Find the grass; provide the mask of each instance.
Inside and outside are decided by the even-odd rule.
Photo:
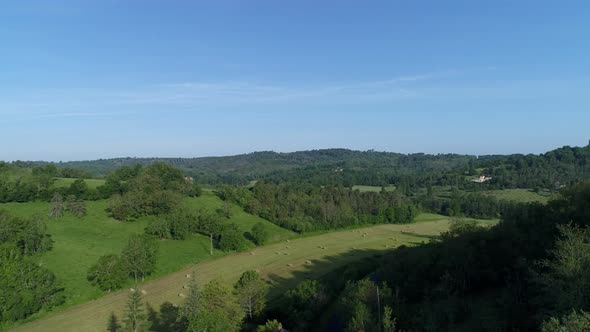
[[[528,189],[506,189],[502,190],[496,190],[486,191],[482,193],[486,195],[492,196],[500,200],[507,200],[511,201],[524,203],[537,202],[544,204],[548,202],[550,198],[550,194],[543,192],[537,193],[532,190]]]
[[[274,242],[291,238],[295,235],[295,233],[280,227],[266,220],[248,213],[238,206],[234,204],[230,204],[232,213],[230,219],[223,222],[231,222],[237,225],[244,232],[249,232],[255,224],[261,222],[265,224],[271,235],[269,241],[270,242]],[[201,208],[204,208],[213,211],[217,208],[221,207],[224,203],[216,196],[209,193],[204,193],[203,195],[197,198],[187,198],[185,201],[185,207],[196,211]]]
[[[66,187],[70,186],[73,182],[77,180],[78,179],[72,178],[56,178],[55,184],[55,187]],[[100,179],[84,179],[85,182],[90,189],[95,189],[99,186],[104,184],[106,180]]]
[[[354,190],[358,190],[361,192],[381,192],[382,188],[381,186],[373,186],[359,185],[355,185],[351,188]],[[390,185],[385,187],[385,190],[390,192],[395,191],[396,187],[394,185]]]
[[[430,221],[445,220],[450,218],[447,216],[431,213],[421,213],[413,220],[416,222],[428,222]]]
[[[88,215],[81,219],[68,215],[57,219],[50,219],[47,224],[54,243],[52,250],[37,257],[40,264],[54,272],[65,288],[66,303],[59,308],[60,310],[101,297],[105,294],[86,280],[87,270],[104,254],[119,254],[125,245],[129,236],[133,234],[142,234],[145,228],[154,217],[144,217],[132,222],[120,222],[108,217],[105,211],[109,201],[100,200],[87,202]],[[179,270],[187,266],[209,259],[209,238],[201,235],[192,235],[183,241],[161,240],[156,273],[148,279],[154,279]],[[271,241],[282,241],[296,235],[292,232],[281,228],[265,220],[246,213],[236,206],[232,206],[233,216],[224,222],[236,223],[244,232],[249,231],[255,223],[262,222],[266,224],[271,234]],[[0,209],[5,209],[13,215],[24,217],[36,214],[47,215],[50,203],[42,202],[30,202],[28,203],[10,203],[0,204]],[[197,210],[201,208],[214,209],[222,205],[222,201],[214,195],[205,194],[197,198],[188,198],[184,201],[187,207]],[[227,254],[215,249],[213,257],[220,257]]]
[[[437,220],[405,225],[381,225],[358,229],[333,232],[313,237],[304,237],[281,242],[258,248],[251,251],[229,255],[216,259],[204,261],[158,279],[145,282],[139,287],[147,292],[143,299],[155,307],[166,301],[179,305],[183,302],[179,294],[186,292],[183,287],[191,280],[186,278],[187,273],[198,278],[198,283],[202,284],[212,279],[218,278],[230,283],[234,283],[245,270],[253,269],[258,270],[271,286],[271,301],[279,298],[285,291],[300,281],[307,278],[319,278],[335,268],[343,266],[354,261],[360,260],[403,244],[410,245],[424,242],[448,229],[449,220]],[[123,311],[129,291],[123,290],[105,296],[99,299],[64,310],[26,324],[15,327],[15,331],[104,331],[109,313],[114,312],[120,315]]]

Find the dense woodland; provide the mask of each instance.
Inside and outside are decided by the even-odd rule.
[[[198,183],[207,185],[230,184],[244,185],[250,181],[262,179],[268,182],[278,183],[289,182],[296,184],[309,183],[315,185],[342,185],[346,187],[359,184],[381,186],[392,184],[415,188],[429,185],[443,185],[466,186],[472,185],[464,177],[479,174],[491,175],[494,179],[484,186],[491,188],[537,188],[558,189],[562,185],[567,185],[590,175],[590,145],[583,147],[572,147],[566,146],[541,154],[486,155],[480,156],[449,154],[432,155],[419,153],[414,154],[336,149],[315,150],[289,153],[257,152],[242,155],[223,157],[183,158],[123,158],[55,163],[58,169],[71,173],[71,178],[89,174],[95,177],[103,177],[122,166],[134,167],[138,165],[145,166],[160,161],[173,165],[194,178]],[[48,164],[44,162],[26,162],[18,161],[11,164],[17,167],[29,167]]]
[[[67,213],[82,219],[86,214],[86,200],[108,200],[106,213],[122,223],[132,223],[143,216],[156,216],[141,235],[131,236],[121,253],[102,256],[87,272],[87,282],[108,293],[131,283],[140,283],[154,272],[160,240],[182,240],[193,233],[210,237],[212,246],[225,251],[238,251],[268,242],[268,230],[260,222],[246,234],[235,225],[222,222],[233,214],[228,204],[236,204],[247,212],[298,233],[384,223],[412,223],[419,212],[432,212],[454,217],[450,231],[417,247],[402,247],[384,254],[331,272],[320,280],[306,280],[285,294],[279,305],[266,306],[268,286],[255,271],[247,271],[234,286],[215,281],[204,285],[192,284],[184,306],[177,308],[164,303],[159,312],[142,304],[141,292],[131,292],[127,312],[114,314],[108,323],[110,332],[132,327],[137,331],[237,331],[241,330],[278,331],[283,327],[291,331],[327,330],[342,331],[571,331],[562,326],[588,324],[590,268],[590,234],[587,228],[590,218],[590,170],[590,146],[579,148],[565,147],[539,155],[484,156],[436,155],[406,155],[368,151],[323,150],[285,154],[267,152],[231,157],[187,159],[130,159],[56,164],[33,162],[0,163],[0,202],[40,202],[47,205],[47,214],[26,218],[13,217],[9,211],[0,211],[0,322],[18,321],[42,310],[48,310],[65,302],[62,287],[53,273],[37,263],[40,254],[51,250],[53,242],[46,225]],[[482,189],[527,188],[559,192],[549,204],[521,204],[483,195]],[[202,184],[216,184],[215,194],[225,202],[214,211],[184,209],[183,199],[202,195]],[[351,188],[355,185],[396,185],[394,191],[364,192]],[[490,228],[479,226],[463,217],[501,219],[500,223]],[[91,175],[105,180],[92,189],[82,178]],[[481,173],[493,178],[484,184],[470,181]],[[58,178],[75,178],[66,185],[58,185]]]

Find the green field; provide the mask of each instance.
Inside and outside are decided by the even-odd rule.
[[[38,257],[41,264],[55,273],[65,288],[67,300],[61,309],[101,297],[105,293],[92,286],[86,279],[87,270],[104,254],[119,254],[131,234],[141,234],[153,217],[147,217],[131,222],[120,222],[108,217],[105,211],[108,202],[105,200],[87,202],[88,215],[82,219],[67,215],[58,219],[49,219],[48,228],[54,242],[52,250]],[[209,253],[209,238],[201,235],[192,235],[183,241],[169,240],[161,240],[157,269],[151,280],[181,269],[187,266],[210,258]],[[294,236],[295,234],[258,217],[246,213],[237,206],[232,206],[233,217],[225,221],[237,224],[244,232],[250,231],[253,225],[259,222],[265,223],[271,233],[271,241],[280,241]],[[47,215],[50,203],[42,202],[31,202],[29,203],[10,203],[0,204],[0,209],[5,209],[15,216],[29,216],[35,214]],[[202,208],[213,210],[223,204],[219,198],[209,193],[197,198],[187,198],[185,202],[186,206],[196,210]],[[226,254],[215,249],[213,257],[222,256]]]
[[[517,202],[528,203],[532,202],[547,203],[552,196],[548,193],[544,192],[538,193],[528,189],[506,189],[502,190],[498,190],[486,191],[482,193],[486,195],[492,196],[500,200],[507,200]]]
[[[381,191],[383,187],[379,186],[374,186],[358,185],[354,185],[351,190],[358,190],[361,192],[381,192]],[[396,187],[392,185],[390,185],[385,187],[385,191],[391,192],[395,191]]]
[[[55,187],[66,187],[70,186],[73,182],[77,180],[78,179],[72,178],[56,178],[55,184]],[[84,179],[85,182],[90,189],[95,189],[99,186],[104,184],[105,180],[101,179]]]
[[[182,270],[157,279],[147,281],[139,287],[146,292],[144,299],[155,307],[166,301],[179,305],[183,300],[180,294],[187,291],[183,288],[191,280],[186,276],[196,277],[200,285],[216,277],[229,282],[235,282],[242,272],[249,269],[257,269],[271,285],[271,301],[302,280],[308,278],[318,278],[336,268],[401,245],[411,245],[429,241],[430,238],[448,229],[449,220],[437,220],[405,225],[382,225],[352,230],[334,232],[312,237],[306,237],[284,241],[252,250],[247,252],[228,255],[217,259],[204,261],[198,264],[186,267]],[[111,312],[122,313],[127,299],[127,289],[104,296],[99,299],[64,310],[26,324],[16,327],[14,331],[104,331],[107,319]]]

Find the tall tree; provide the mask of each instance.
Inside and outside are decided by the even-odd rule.
[[[190,283],[188,287],[188,293],[186,299],[184,303],[181,307],[179,312],[181,317],[187,321],[195,320],[198,315],[200,309],[201,301],[199,288],[196,279],[193,273],[193,278]]]
[[[228,287],[215,279],[204,286],[200,293],[198,309],[196,315],[189,319],[188,330],[192,332],[209,331],[219,331],[236,332],[240,330],[244,316],[244,314],[234,295]]]
[[[129,239],[127,244],[122,253],[122,258],[124,265],[128,271],[134,278],[137,283],[138,277],[141,277],[143,282],[145,277],[155,271],[158,249],[158,244],[152,237],[145,235],[132,235]]]
[[[64,206],[63,198],[62,197],[59,193],[55,192],[53,195],[50,206],[50,214],[49,212],[50,217],[56,218],[59,217],[63,216],[65,207]]]
[[[266,303],[266,297],[268,293],[268,287],[265,282],[261,279],[259,274],[255,271],[246,271],[241,276],[237,283],[234,286],[238,300],[248,318],[251,320],[262,312]]]
[[[144,311],[140,290],[135,290],[131,291],[129,295],[125,313],[124,322],[125,331],[132,332],[141,332],[148,331],[149,327],[147,323],[147,317]]]

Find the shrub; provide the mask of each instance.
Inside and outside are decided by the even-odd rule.
[[[265,223],[259,222],[253,226],[251,234],[254,241],[256,245],[264,245],[268,240],[270,236],[270,231],[269,233],[267,226],[263,224]]]

